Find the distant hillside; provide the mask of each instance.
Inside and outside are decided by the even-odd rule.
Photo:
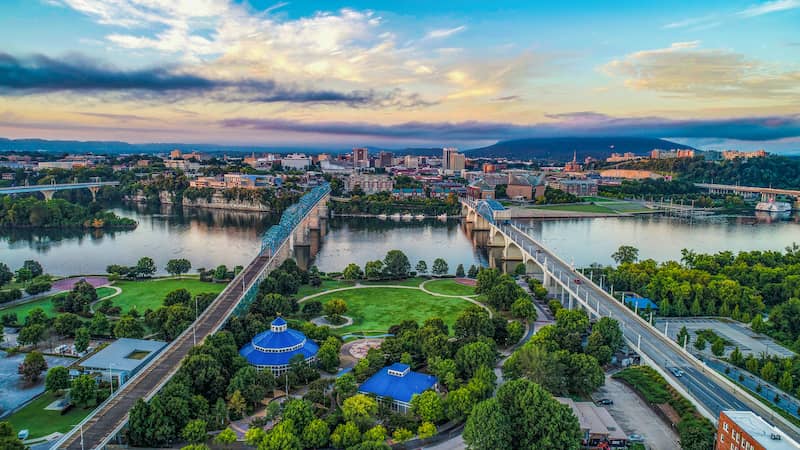
[[[210,154],[264,152],[275,152],[284,153],[300,151],[307,153],[316,153],[324,150],[315,151],[306,147],[250,146],[231,146],[208,144],[161,143],[134,144],[118,141],[83,141],[32,139],[12,139],[0,138],[0,152],[7,151],[40,151],[52,153],[85,153],[89,152],[97,154],[136,154],[165,153],[177,148],[187,152],[194,150]]]
[[[661,139],[625,137],[567,137],[563,138],[534,138],[502,141],[490,146],[466,151],[469,157],[498,157],[562,161],[571,160],[575,151],[580,161],[589,156],[599,159],[608,157],[612,152],[622,153],[627,152],[632,152],[638,155],[644,155],[653,149],[692,148],[688,146]]]

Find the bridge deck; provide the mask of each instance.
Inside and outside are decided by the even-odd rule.
[[[87,422],[83,426],[82,433],[76,433],[58,448],[73,450],[92,449],[102,446],[117,429],[126,421],[130,410],[138,398],[149,398],[172,373],[178,369],[181,361],[188,353],[193,346],[193,335],[191,329],[182,334],[172,345],[159,354],[153,362],[126,384],[123,385],[120,392],[108,402]],[[198,319],[196,331],[198,341],[212,334],[221,326],[235,307],[243,293],[241,285],[249,286],[269,264],[270,257],[266,255],[259,255],[243,270],[201,315]]]
[[[59,184],[30,185],[26,186],[17,186],[0,188],[0,194],[28,193],[29,192],[54,191],[63,190],[82,189],[86,188],[108,186],[114,186],[119,185],[119,181],[110,181],[108,182],[89,182],[81,183]]]

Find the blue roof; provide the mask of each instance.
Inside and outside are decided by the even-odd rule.
[[[436,376],[410,371],[408,365],[396,363],[388,367],[385,367],[364,382],[359,388],[359,392],[373,394],[382,397],[386,397],[401,401],[406,403],[410,403],[412,397],[434,387],[437,382]],[[409,371],[403,376],[389,375],[389,370],[401,372]]]
[[[658,305],[654,302],[648,298],[629,296],[625,296],[625,303],[631,305],[640,309],[644,309],[649,306],[651,309],[655,310],[659,309]]]
[[[308,338],[302,332],[289,328],[282,331],[268,330],[259,334],[250,342],[241,349],[239,353],[252,365],[261,366],[276,366],[288,364],[291,358],[298,354],[302,354],[305,359],[315,356],[319,348],[317,344]],[[272,323],[273,327],[286,325],[286,321],[279,316]],[[292,348],[292,350],[271,352],[263,351],[256,347],[276,350]]]

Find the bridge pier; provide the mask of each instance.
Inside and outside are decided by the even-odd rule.
[[[93,202],[96,202],[96,195],[100,188],[99,186],[89,186],[87,189],[91,192],[92,196]]]
[[[55,190],[43,190],[41,191],[40,191],[43,195],[46,201],[48,201],[52,200]]]

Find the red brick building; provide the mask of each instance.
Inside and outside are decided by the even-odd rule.
[[[718,424],[716,450],[795,450],[800,449],[800,444],[778,429],[768,423],[762,418],[751,411],[721,411]]]

